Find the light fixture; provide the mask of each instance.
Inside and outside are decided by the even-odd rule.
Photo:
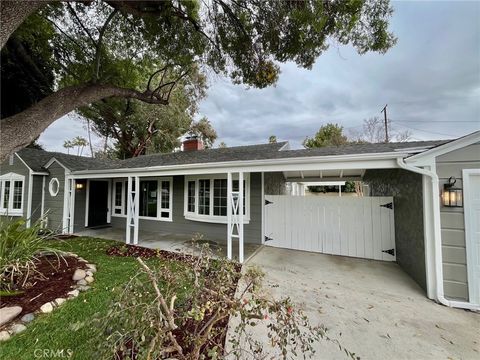
[[[462,189],[454,187],[456,182],[456,178],[452,176],[448,179],[448,183],[444,184],[444,188],[442,196],[443,200],[443,205],[447,207],[463,207],[463,194]]]
[[[84,183],[82,182],[76,182],[75,188],[78,190],[82,190],[84,187]]]

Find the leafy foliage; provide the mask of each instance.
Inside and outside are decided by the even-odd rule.
[[[348,139],[343,133],[343,127],[336,124],[329,123],[320,127],[320,128],[313,138],[308,137],[304,140],[303,145],[307,148],[313,148],[329,146],[338,146],[343,145],[348,143]]]
[[[28,278],[35,270],[35,263],[37,256],[42,252],[47,252],[58,253],[57,251],[47,246],[45,242],[46,232],[42,233],[42,220],[40,219],[33,224],[28,228],[25,226],[26,222],[23,218],[16,220],[0,220],[0,289],[9,288],[26,282]]]

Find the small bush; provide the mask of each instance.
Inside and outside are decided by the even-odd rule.
[[[48,252],[57,254],[59,252],[46,246],[45,240],[48,235],[42,228],[41,220],[37,221],[27,228],[25,219],[21,218],[17,220],[0,220],[0,289],[11,289],[15,287],[22,287],[25,283],[29,276],[35,272],[35,264],[40,254],[44,252]]]

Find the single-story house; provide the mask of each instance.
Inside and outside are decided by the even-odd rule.
[[[395,143],[359,144],[313,149],[291,150],[287,142],[216,149],[203,149],[199,139],[188,139],[180,152],[147,155],[125,160],[106,160],[28,149],[19,150],[0,166],[0,217],[25,217],[28,227],[34,220],[43,219],[46,227],[66,233],[77,233],[88,228],[103,226],[122,229],[126,243],[142,245],[142,231],[190,236],[200,232],[208,239],[226,243],[228,258],[238,251],[239,261],[244,261],[244,243],[283,247],[301,250],[387,261],[396,261],[425,291],[428,297],[449,306],[480,310],[480,131],[455,140],[425,141]],[[369,188],[367,197],[321,197],[285,195],[286,184],[306,184],[321,181],[361,181]]]

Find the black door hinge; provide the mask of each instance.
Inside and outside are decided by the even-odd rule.
[[[265,242],[271,241],[275,240],[274,239],[267,236],[265,236]]]
[[[268,200],[265,200],[265,205],[273,204],[274,203]]]
[[[379,206],[384,207],[389,209],[393,209],[393,202],[389,202],[391,203],[387,203]]]
[[[383,253],[386,253],[392,256],[395,256],[395,250],[393,249],[390,249],[386,250],[382,250]]]

